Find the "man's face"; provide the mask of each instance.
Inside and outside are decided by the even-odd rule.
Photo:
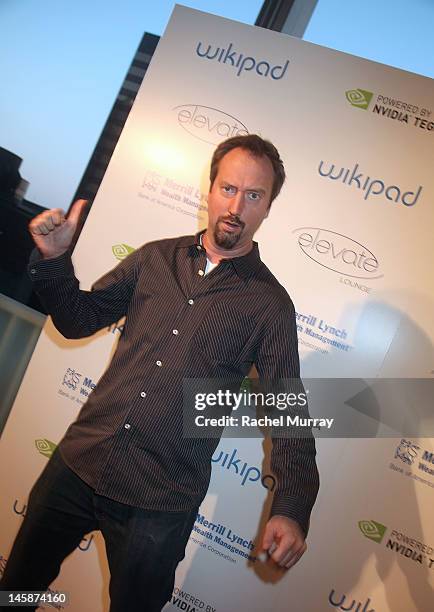
[[[270,160],[266,157],[254,157],[246,150],[239,148],[235,148],[225,155],[220,162],[217,175],[208,196],[208,230],[213,238],[215,244],[222,249],[228,250],[241,247],[250,244],[254,234],[268,214],[270,200],[274,177],[274,172]]]

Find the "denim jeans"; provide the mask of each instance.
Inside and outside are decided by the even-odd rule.
[[[77,546],[87,533],[98,529],[103,533],[111,576],[109,588],[111,603],[109,612],[158,612],[170,598],[173,589],[176,566],[184,556],[186,545],[197,514],[197,508],[184,512],[150,511],[120,503],[97,494],[68,467],[57,449],[31,491],[25,517],[16,538],[0,584],[0,590],[32,590],[45,591],[57,576],[62,562]],[[71,592],[70,606],[75,603]]]

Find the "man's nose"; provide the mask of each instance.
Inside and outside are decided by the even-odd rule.
[[[238,215],[239,216],[241,215],[244,208],[244,193],[241,191],[239,191],[231,198],[229,208],[229,212],[234,216]]]

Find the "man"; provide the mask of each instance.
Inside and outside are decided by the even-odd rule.
[[[46,589],[57,575],[63,560],[89,531],[100,528],[105,539],[111,575],[110,588],[111,611],[159,611],[172,593],[175,569],[182,557],[199,506],[209,485],[211,458],[219,440],[182,438],[182,382],[184,378],[244,377],[254,362],[261,378],[268,380],[300,377],[294,309],[288,294],[261,261],[253,236],[266,216],[285,179],[284,167],[275,146],[255,135],[231,138],[217,146],[211,164],[207,230],[197,235],[157,241],[142,246],[101,279],[88,292],[79,290],[68,250],[85,201],[76,202],[66,220],[59,208],[44,212],[31,222],[30,229],[41,257],[29,265],[38,292],[59,331],[68,339],[88,336],[126,315],[126,324],[112,361],[30,494],[26,518],[14,544],[1,587],[5,589]],[[314,439],[274,439],[271,464],[278,482],[261,546],[276,564],[287,569],[296,563],[306,549],[305,538],[318,487]]]

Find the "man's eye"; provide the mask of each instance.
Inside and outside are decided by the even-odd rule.
[[[261,197],[261,195],[257,192],[248,192],[247,195],[248,199],[254,201],[256,201],[260,199]]]
[[[222,188],[223,192],[227,194],[232,194],[236,192],[236,188],[232,186],[228,185],[224,185]]]

